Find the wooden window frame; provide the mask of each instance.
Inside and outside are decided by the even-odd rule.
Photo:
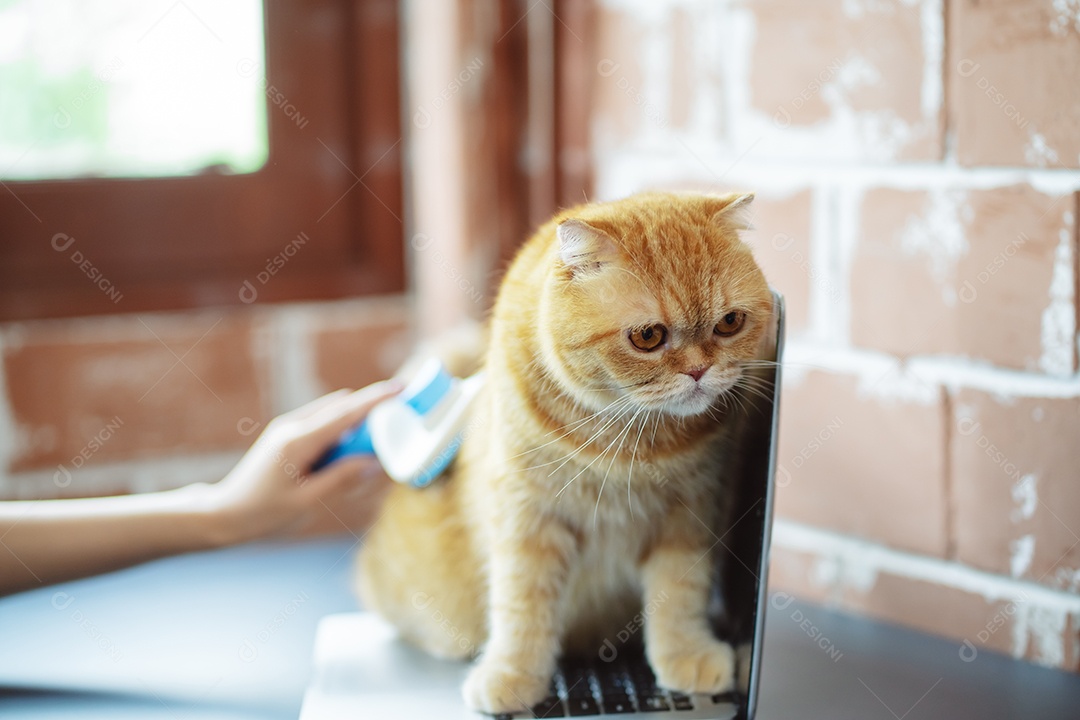
[[[591,197],[589,130],[593,98],[596,0],[447,0],[438,4],[438,28],[423,21],[430,16],[415,2],[404,2],[406,46],[428,49],[409,57],[405,117],[412,119],[446,88],[454,90],[440,107],[440,115],[422,128],[411,122],[407,136],[410,167],[424,170],[409,174],[409,233],[425,240],[410,252],[416,326],[421,336],[442,331],[468,318],[481,319],[487,315],[503,274],[518,247],[559,208],[577,204]],[[483,72],[460,72],[480,64]]]
[[[546,3],[503,0],[495,23],[497,39],[493,46],[494,66],[492,86],[487,98],[486,112],[492,117],[497,148],[494,184],[498,201],[498,265],[505,267],[520,245],[557,210],[586,202],[591,198],[593,180],[590,167],[589,123],[592,111],[596,9],[595,0],[550,0]],[[525,157],[532,158],[531,168],[521,161]]]
[[[405,288],[401,146],[398,3],[393,0],[287,0],[264,4],[269,158],[265,166],[252,174],[230,175],[210,171],[197,176],[138,179],[85,179],[0,182],[0,320],[182,309],[402,292]],[[283,112],[284,103],[296,108],[291,118]]]

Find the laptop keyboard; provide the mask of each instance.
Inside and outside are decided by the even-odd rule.
[[[679,711],[693,710],[697,707],[737,703],[736,695],[728,693],[710,696],[702,695],[689,695],[665,690],[657,686],[656,679],[643,655],[632,654],[628,657],[619,657],[610,662],[598,660],[586,661],[573,659],[562,662],[553,679],[549,695],[527,713],[497,715],[495,720],[512,720],[516,718],[560,718],[670,711],[676,718]]]

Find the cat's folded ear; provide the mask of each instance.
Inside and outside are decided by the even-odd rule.
[[[574,274],[597,272],[604,266],[616,260],[618,253],[614,240],[605,232],[581,220],[571,218],[560,223],[557,228],[557,236],[559,243],[559,256],[563,264]]]
[[[712,212],[712,223],[732,227],[740,230],[753,230],[750,220],[749,207],[756,195],[752,192],[747,193],[734,193],[722,196],[710,196],[709,199]]]

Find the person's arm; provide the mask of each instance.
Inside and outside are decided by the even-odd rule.
[[[175,554],[221,547],[258,539],[346,530],[371,518],[390,482],[372,457],[346,457],[313,474],[306,471],[348,428],[358,424],[373,406],[400,388],[385,382],[352,393],[338,391],[273,420],[228,476],[214,485],[198,484],[170,491],[117,497],[0,503],[0,595],[108,571]]]

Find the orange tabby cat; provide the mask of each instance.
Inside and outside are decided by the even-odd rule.
[[[493,713],[520,710],[545,697],[558,655],[572,642],[596,649],[648,603],[652,611],[643,621],[647,656],[662,686],[686,692],[722,692],[732,688],[735,659],[731,646],[712,637],[706,615],[716,541],[713,531],[728,493],[719,480],[732,423],[725,420],[729,395],[758,351],[772,313],[772,298],[764,277],[738,235],[741,211],[754,197],[648,193],[609,203],[585,205],[559,213],[522,248],[504,279],[495,306],[485,364],[487,384],[474,409],[461,452],[446,477],[428,489],[395,488],[360,557],[359,585],[363,602],[398,626],[404,636],[435,655],[462,658],[482,652],[462,691],[470,708]]]

